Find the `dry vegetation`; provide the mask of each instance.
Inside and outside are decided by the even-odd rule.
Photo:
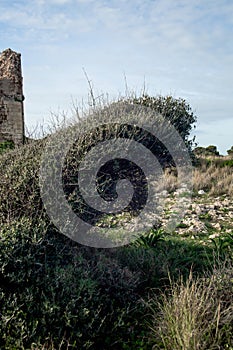
[[[195,191],[201,190],[207,191],[211,195],[216,196],[224,194],[231,196],[233,196],[233,160],[228,159],[228,157],[224,157],[220,158],[215,156],[213,159],[200,159],[200,165],[194,169],[193,174],[193,187]]]
[[[224,194],[231,196],[233,195],[233,160],[226,156],[227,157],[215,157],[211,159],[207,158],[198,158],[198,164],[193,169],[193,181],[192,179],[194,193],[196,193],[200,190],[204,190],[206,192],[211,196],[218,196]],[[177,189],[177,178],[173,172],[168,169],[165,173],[165,186],[169,193]]]
[[[194,279],[191,272],[188,279],[185,282],[182,277],[179,282],[171,283],[171,288],[167,293],[162,295],[160,302],[152,300],[153,327],[151,327],[156,344],[152,349],[157,349],[161,348],[158,344],[158,339],[160,339],[162,348],[169,350],[176,350],[187,349],[192,350],[215,349],[219,349],[219,344],[224,339],[226,344],[231,342],[231,336],[233,317],[233,287],[231,282],[233,274],[232,265],[228,266],[222,266],[215,269],[211,275],[204,278]]]
[[[18,149],[10,150],[0,155],[0,175],[1,179],[0,200],[0,348],[8,350],[29,349],[40,350],[70,349],[113,350],[149,350],[153,349],[182,350],[208,350],[212,349],[233,350],[233,307],[233,241],[232,226],[227,222],[223,221],[218,234],[218,239],[209,240],[209,235],[216,232],[208,212],[200,213],[200,219],[205,221],[209,233],[205,236],[204,232],[195,233],[188,231],[181,235],[175,231],[169,234],[160,229],[153,229],[133,244],[114,249],[98,249],[82,246],[59,233],[46,214],[40,197],[39,180],[39,168],[42,154],[48,139],[32,142]],[[224,211],[231,221],[231,210],[233,189],[232,174],[232,160],[225,158],[217,157],[212,159],[202,158],[193,169],[193,183],[195,204],[203,201],[203,196],[198,194],[199,189],[204,191],[204,200],[214,202],[217,196],[227,198],[229,205]],[[177,186],[177,179],[174,170],[166,170],[165,182],[167,190],[172,199]],[[94,140],[89,137],[79,145],[80,149]]]

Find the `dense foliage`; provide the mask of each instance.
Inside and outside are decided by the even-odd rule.
[[[197,118],[192,110],[191,106],[187,102],[187,101],[181,98],[175,98],[171,96],[155,96],[143,95],[143,96],[136,98],[132,100],[133,103],[148,107],[156,111],[161,114],[164,118],[168,119],[174,127],[175,127],[179,134],[185,142],[190,152],[195,143],[194,144],[195,136],[193,139],[189,139],[191,130],[194,126],[194,124],[197,120]]]
[[[11,141],[4,141],[0,143],[0,154],[1,154],[6,151],[10,149],[13,149],[14,147],[14,143]]]
[[[230,349],[231,341],[233,313],[229,306],[233,301],[232,278],[232,236],[203,244],[189,237],[183,238],[174,233],[168,234],[161,229],[153,229],[134,243],[121,248],[107,249],[98,249],[82,246],[59,233],[46,214],[40,197],[39,172],[41,158],[49,138],[43,140],[32,142],[17,149],[9,150],[0,156],[0,175],[1,179],[0,196],[0,348],[8,350],[31,349],[51,349],[132,350],[166,349],[168,342],[172,347],[171,339],[162,339],[167,334],[171,334],[172,329],[166,321],[170,311],[178,310],[172,306],[183,300],[178,294],[183,291],[180,276],[186,281],[189,277],[191,269],[195,280],[205,275],[208,287],[212,269],[217,277],[216,289],[211,283],[211,295],[215,299],[208,310],[207,320],[211,326],[201,339],[200,344],[208,347],[191,349],[210,349],[208,339],[218,336],[217,345],[223,349]],[[88,133],[85,138],[81,138],[68,157],[63,179],[66,185],[76,172],[77,163],[77,155],[84,152],[102,137],[100,133],[94,134]],[[184,116],[184,129],[175,115],[174,120],[187,143],[190,126],[195,119],[186,113],[187,121]],[[219,319],[219,332],[216,331],[215,323],[211,322],[211,315],[215,315],[219,301],[224,312]],[[123,130],[113,123],[114,128],[100,130],[110,138],[116,133],[123,134]],[[160,102],[170,101],[172,106],[189,113],[187,105],[181,100],[177,102],[164,99]],[[125,131],[128,136],[138,137],[138,128]],[[200,335],[206,323],[201,313],[203,323],[197,324]],[[182,313],[178,312],[177,322],[182,325]],[[176,294],[173,293],[173,282],[181,284],[180,290],[175,283]],[[168,308],[164,305],[162,295],[166,296]],[[175,320],[177,315],[173,312],[171,321]],[[160,336],[154,331],[161,327]]]
[[[205,157],[206,156],[218,156],[220,155],[218,151],[216,146],[212,145],[207,146],[209,147],[196,147],[194,151],[196,155],[202,156],[201,155]]]
[[[233,157],[233,146],[228,150],[227,151],[228,155]]]

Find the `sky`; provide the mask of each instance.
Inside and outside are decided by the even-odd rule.
[[[233,145],[233,0],[227,0],[126,0],[45,0],[0,0],[0,51],[9,48],[21,53],[25,101],[25,121],[28,129],[32,130],[39,125],[48,125],[51,119],[51,114],[71,113],[73,102],[79,105],[87,99],[89,89],[85,71],[92,85],[96,97],[104,93],[113,99],[125,95],[127,81],[128,89],[140,95],[144,87],[149,95],[170,95],[183,98],[188,102],[197,116],[197,126],[194,132],[199,146],[216,145],[222,155]]]

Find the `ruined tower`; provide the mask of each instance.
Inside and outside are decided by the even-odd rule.
[[[15,145],[19,145],[23,143],[24,139],[24,119],[23,102],[24,98],[23,94],[23,90],[21,64],[21,55],[15,52],[10,49],[7,49],[0,54],[0,142],[7,141],[13,141]]]

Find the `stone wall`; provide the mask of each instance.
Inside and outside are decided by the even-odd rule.
[[[21,66],[21,55],[15,52],[10,49],[7,49],[0,54],[0,142],[5,141],[13,141],[17,145],[22,144],[24,140],[24,121],[23,102],[24,98],[23,94],[23,90]]]

